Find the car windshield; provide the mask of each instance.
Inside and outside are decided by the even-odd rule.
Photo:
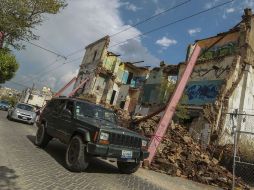
[[[108,110],[104,108],[94,105],[89,104],[84,102],[77,102],[76,105],[75,109],[76,111],[77,119],[81,119],[82,120],[83,118],[90,117],[107,121],[114,123],[116,123],[116,116],[113,111]]]
[[[1,104],[5,105],[9,105],[8,101],[1,100],[3,101],[0,101]]]
[[[16,107],[23,110],[30,111],[34,111],[34,107],[30,106],[31,105],[21,104],[17,104],[17,106]]]

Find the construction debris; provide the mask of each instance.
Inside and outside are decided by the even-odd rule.
[[[115,108],[114,110],[117,115],[118,119],[118,123],[123,127],[128,128],[130,124],[131,118],[131,117],[128,111],[118,108]]]
[[[191,180],[215,186],[218,186],[224,189],[231,189],[233,176],[227,169],[219,165],[218,164],[218,160],[212,157],[210,153],[201,149],[200,145],[193,140],[185,128],[178,124],[172,124],[166,133],[154,159],[150,167],[153,170],[175,176],[191,179]],[[154,133],[155,129],[160,119],[157,115],[153,117],[140,123],[137,127],[137,131],[142,133],[146,136],[151,138]],[[236,187],[239,187],[241,189],[249,189],[247,185],[239,178],[236,178]]]

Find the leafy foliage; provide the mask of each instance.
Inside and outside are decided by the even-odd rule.
[[[15,58],[8,50],[4,49],[0,49],[0,84],[5,82],[6,81],[10,80],[15,74],[16,71],[18,70],[19,66]]]
[[[40,25],[45,17],[46,14],[55,14],[59,12],[62,8],[66,7],[65,0],[0,0],[0,32],[3,32],[4,36],[4,42],[6,46],[10,45],[17,49],[21,49],[25,47],[19,41],[25,41],[29,40],[38,39],[38,37],[32,32],[36,25]]]

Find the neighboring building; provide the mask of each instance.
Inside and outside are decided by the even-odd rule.
[[[18,90],[5,87],[1,87],[0,90],[0,98],[5,96],[14,97],[12,96],[18,97],[20,93]]]
[[[233,28],[227,32],[221,33],[216,36],[196,41],[196,42],[202,49],[203,55],[198,59],[187,85],[185,92],[189,98],[184,103],[190,111],[192,119],[193,118],[190,130],[196,138],[200,139],[205,144],[210,143],[210,140],[216,140],[222,144],[232,143],[232,129],[230,124],[229,117],[226,113],[231,112],[236,108],[241,114],[245,111],[249,113],[253,112],[254,106],[254,72],[253,68],[254,64],[254,18],[251,9],[245,9],[245,13],[242,17],[242,21]],[[243,122],[242,117],[239,117],[236,125],[238,130],[244,130],[254,132],[254,128],[253,126],[254,120],[250,120]],[[180,79],[186,66],[185,62],[179,65],[179,74],[178,78]],[[190,45],[187,55],[187,60],[190,56],[194,47]],[[250,140],[254,143],[253,139],[241,139],[243,144]],[[210,138],[213,133],[213,139]]]
[[[136,103],[138,99],[141,84],[145,79],[146,75],[150,72],[147,68],[143,67],[138,67],[131,63],[122,62],[118,57],[120,56],[108,51],[108,47],[110,39],[109,36],[107,36],[91,44],[86,47],[86,51],[80,68],[74,88],[76,88],[84,79],[88,78],[89,80],[83,87],[76,92],[75,96],[89,97],[94,96],[95,102],[97,103],[108,104],[124,108],[125,110],[134,111]]]
[[[145,82],[143,86],[143,90],[140,97],[138,104],[135,111],[136,114],[146,115],[152,113],[160,108],[165,106],[166,105],[173,90],[173,87],[176,82],[178,70],[178,66],[176,65],[170,65],[166,64],[162,61],[160,64],[160,67],[156,67],[151,70],[149,76]]]
[[[22,92],[20,100],[20,102],[27,103],[36,106],[43,107],[46,103],[49,100],[53,97],[53,93],[52,93],[50,88],[44,87],[43,86],[42,90],[32,89],[28,88],[23,91]]]

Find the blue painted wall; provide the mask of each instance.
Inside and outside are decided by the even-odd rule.
[[[185,94],[187,95],[188,99],[189,100],[183,101],[183,104],[196,105],[203,105],[207,103],[211,103],[214,102],[219,92],[220,88],[224,81],[222,80],[211,80],[207,81],[190,81],[187,85],[185,89]]]

